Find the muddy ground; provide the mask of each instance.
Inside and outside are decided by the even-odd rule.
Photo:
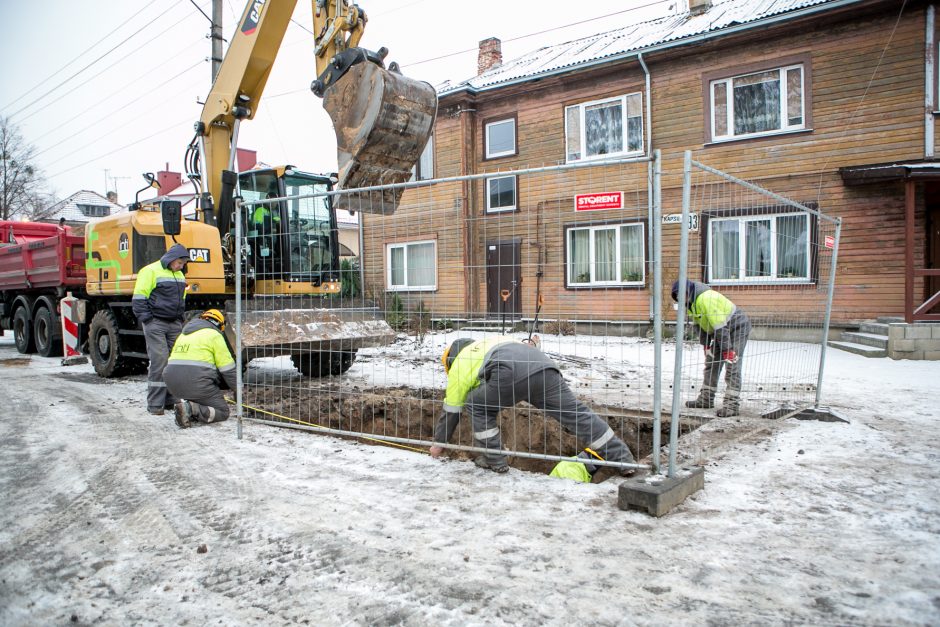
[[[374,388],[367,391],[319,381],[311,381],[299,388],[295,381],[292,386],[262,385],[246,386],[244,404],[262,411],[248,411],[245,416],[293,425],[317,426],[369,435],[431,441],[435,424],[442,413],[443,391],[436,389],[418,389],[402,387]],[[545,416],[541,411],[524,402],[499,414],[504,450],[560,456],[574,456],[581,450],[576,439],[562,429],[558,422]],[[626,413],[621,409],[593,405],[594,410],[608,422],[619,437],[625,441],[637,459],[642,460],[651,454],[653,436],[652,418],[640,412]],[[512,467],[530,472],[549,473],[556,461],[511,456],[508,461]],[[464,415],[450,444],[473,447],[469,416]],[[470,459],[475,453],[449,449],[445,454],[450,457],[463,460]],[[666,419],[661,427],[662,443],[668,442],[669,426]],[[684,424],[681,431],[685,433],[697,426],[698,422]],[[601,481],[609,477],[610,472],[599,472],[595,480]],[[378,443],[367,438],[361,438],[364,443]]]

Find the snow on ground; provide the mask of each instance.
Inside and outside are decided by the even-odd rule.
[[[663,519],[616,509],[617,481],[584,485],[513,470],[500,476],[461,462],[434,460],[423,454],[246,423],[244,439],[236,439],[234,422],[179,431],[170,416],[152,417],[144,409],[145,381],[140,377],[107,382],[96,377],[89,366],[62,368],[56,359],[21,358],[8,337],[0,339],[0,388],[5,399],[0,436],[0,624],[194,624],[435,625],[887,624],[934,625],[940,623],[940,456],[939,363],[872,360],[836,351],[829,352],[824,400],[850,422],[778,421],[765,438],[743,441],[706,462],[706,487]],[[447,338],[434,337],[417,360],[413,346],[401,345],[401,362],[379,369],[373,354],[354,367],[349,378],[377,375],[444,384],[434,364]],[[263,370],[286,366],[260,363],[249,369],[249,379]]]

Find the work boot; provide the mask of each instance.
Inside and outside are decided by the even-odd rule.
[[[739,403],[736,401],[730,401],[726,398],[722,406],[722,407],[717,410],[716,415],[719,417],[726,417],[739,415]]]
[[[714,407],[714,393],[711,391],[702,390],[697,398],[686,402],[686,407],[691,408],[706,409],[710,409]]]
[[[180,400],[174,405],[175,421],[178,426],[183,429],[191,427],[192,409],[190,403],[185,400]]]
[[[161,416],[164,415],[164,408],[162,407],[148,407],[148,412],[153,415]]]
[[[500,474],[508,472],[509,466],[504,460],[500,462],[492,462],[483,455],[480,455],[474,459],[475,465],[480,468],[487,469]]]

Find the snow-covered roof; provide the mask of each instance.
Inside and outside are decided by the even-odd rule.
[[[704,36],[712,36],[735,27],[760,28],[768,21],[781,18],[788,13],[818,12],[856,3],[862,0],[716,0],[710,8],[698,15],[693,15],[686,11],[678,14],[639,23],[580,39],[541,48],[521,57],[498,65],[477,76],[459,83],[445,82],[438,86],[439,95],[444,95],[465,90],[481,91],[590,64],[608,61],[617,57],[659,48],[683,45],[683,40],[696,41]]]
[[[105,197],[95,192],[87,190],[81,190],[50,207],[50,213],[45,219],[50,220],[56,220],[63,218],[71,222],[87,222],[91,219],[103,217],[125,211],[125,207],[111,202]]]

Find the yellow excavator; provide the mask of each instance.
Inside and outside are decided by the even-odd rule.
[[[389,215],[397,209],[401,188],[313,197],[334,190],[407,182],[430,136],[437,110],[436,92],[428,83],[403,77],[395,63],[385,67],[386,48],[375,52],[358,47],[368,19],[361,8],[344,0],[312,0],[317,76],[310,87],[332,119],[337,139],[338,168],[335,176],[314,175],[290,166],[236,172],[237,141],[240,123],[253,118],[297,1],[293,0],[249,0],[206,101],[186,155],[187,175],[197,189],[194,218],[182,219],[181,201],[166,197],[132,204],[132,211],[93,222],[86,229],[86,297],[78,308],[81,323],[87,321],[87,348],[97,373],[111,377],[139,368],[146,355],[142,334],[129,306],[137,271],[157,258],[175,241],[189,248],[187,309],[234,308],[236,264],[241,264],[245,301],[241,331],[245,362],[253,357],[289,354],[296,367],[307,376],[338,374],[350,368],[358,348],[386,343],[395,335],[372,307],[337,297],[341,291],[336,224],[336,208]],[[235,229],[236,196],[247,203],[240,216],[247,243],[236,258]]]

